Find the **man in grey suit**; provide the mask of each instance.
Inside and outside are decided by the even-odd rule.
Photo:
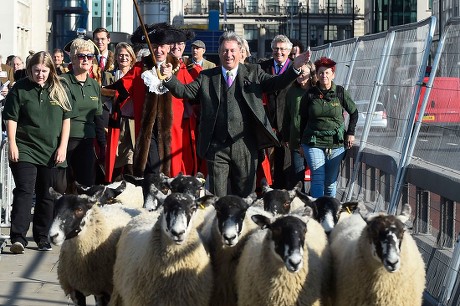
[[[161,70],[165,77],[163,84],[169,89],[174,96],[178,97],[199,100],[201,107],[201,121],[198,137],[198,155],[207,161],[209,180],[209,191],[219,197],[227,194],[227,184],[230,183],[231,192],[237,196],[246,197],[255,190],[256,172],[258,161],[258,151],[264,148],[281,145],[270,124],[262,104],[262,93],[279,90],[287,86],[301,73],[300,67],[309,60],[309,53],[303,53],[296,58],[288,71],[282,75],[274,76],[264,72],[259,65],[245,64],[240,63],[242,52],[242,39],[233,32],[224,32],[219,41],[219,55],[222,66],[202,71],[195,81],[186,85],[180,83],[172,73],[172,65],[168,64],[162,65]]]

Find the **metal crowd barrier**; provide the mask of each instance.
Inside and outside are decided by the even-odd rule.
[[[9,230],[5,230],[10,227],[11,223],[10,222],[11,208],[13,197],[14,181],[10,170],[8,164],[8,144],[7,140],[6,135],[2,133],[1,135],[0,154],[0,221],[0,246],[2,246],[4,241],[9,238],[8,234]],[[2,110],[0,109],[0,115]],[[1,120],[1,114],[0,116],[0,122]]]

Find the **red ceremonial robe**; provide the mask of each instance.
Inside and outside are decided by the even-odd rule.
[[[187,175],[196,175],[198,164],[196,150],[196,141],[197,119],[192,107],[187,99],[177,98],[173,96],[172,99],[172,107],[173,117],[171,131],[171,168],[170,173],[172,177],[176,176],[180,173]],[[190,83],[195,79],[187,69],[186,65],[181,61],[179,69],[175,75],[182,84]],[[193,74],[197,76],[201,70],[201,67],[195,66]]]

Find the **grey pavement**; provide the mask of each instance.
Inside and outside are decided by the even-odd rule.
[[[57,277],[57,267],[60,248],[53,245],[53,251],[38,251],[35,242],[30,241],[23,254],[13,254],[9,252],[10,243],[8,239],[0,258],[0,305],[5,306],[23,306],[74,305],[65,295],[60,286]],[[93,297],[87,297],[87,306],[95,306]]]

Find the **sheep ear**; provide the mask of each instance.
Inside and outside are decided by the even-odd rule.
[[[269,185],[266,179],[267,178],[262,178],[260,182],[262,187],[262,194],[266,194],[265,193],[270,191],[273,190]]]
[[[252,206],[255,202],[257,198],[257,194],[254,192],[252,193],[246,197],[244,198],[242,198],[244,202],[250,206]]]
[[[142,185],[144,182],[144,178],[140,177],[138,177],[128,174],[124,174],[123,176],[124,180],[125,180],[130,183],[136,186],[142,186]]]
[[[304,209],[303,214],[302,212],[302,217],[304,217],[304,216],[312,218],[314,216],[314,212],[313,208],[312,208],[308,206],[307,205]]]
[[[165,185],[168,189],[171,189],[171,185],[172,181],[176,178],[171,178],[167,176],[162,173],[160,173],[160,182]],[[176,177],[182,176],[182,173],[179,173]]]
[[[396,217],[403,223],[405,223],[409,220],[411,213],[411,209],[410,205],[406,203],[407,204],[404,204],[400,215]]]
[[[55,191],[53,187],[50,187],[49,190],[50,195],[56,200],[57,200],[63,196],[63,195],[56,191]]]
[[[125,180],[122,180],[120,184],[115,188],[112,187],[114,186],[109,185],[105,187],[109,188],[114,194],[114,197],[116,197],[122,193],[124,191],[125,191],[127,185]]]
[[[314,202],[315,199],[311,197],[304,193],[299,189],[298,190],[296,189],[295,191],[296,195],[305,205],[305,206],[313,202]]]
[[[269,227],[271,223],[269,218],[265,216],[258,214],[251,216],[252,221],[256,223],[261,229],[268,228],[270,228]]]
[[[258,198],[260,199],[257,199],[254,201],[252,206],[257,207],[262,207],[262,208],[264,207],[264,203],[263,198]]]
[[[204,180],[205,182],[205,177],[203,173],[199,172],[197,172],[195,176],[197,179]]]
[[[78,194],[87,194],[87,193],[91,188],[92,187],[86,186],[81,184],[76,181],[75,180],[75,184],[77,191]]]
[[[363,202],[359,201],[357,205],[355,211],[359,213],[363,218],[367,218],[366,217],[369,213],[369,212]]]
[[[300,180],[292,190],[288,191],[289,196],[291,200],[295,198],[298,192],[300,192],[300,191],[302,187],[302,183]]]
[[[211,194],[210,195],[206,195],[202,197],[195,200],[198,208],[205,208],[216,203],[219,198],[220,197],[218,197]]]

